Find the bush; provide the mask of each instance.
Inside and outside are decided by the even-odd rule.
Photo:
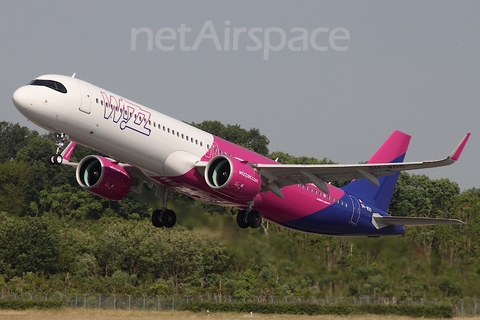
[[[59,309],[64,307],[64,303],[60,301],[54,301],[32,300],[0,300],[0,309],[20,310],[31,309]]]

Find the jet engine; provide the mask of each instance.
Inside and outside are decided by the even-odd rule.
[[[77,181],[81,187],[90,192],[110,200],[122,200],[130,192],[131,186],[131,178],[127,171],[117,163],[105,157],[94,155],[89,155],[82,159],[79,164],[76,171],[76,177]]]
[[[256,170],[247,164],[236,159],[227,157],[222,155],[219,155],[210,160],[205,169],[205,179],[209,187],[221,193],[235,198],[239,200],[250,201],[254,199],[256,195],[260,192],[262,183],[261,176]]]

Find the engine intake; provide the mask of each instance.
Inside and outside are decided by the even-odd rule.
[[[247,201],[252,201],[261,189],[261,175],[253,168],[247,164],[241,162],[234,158],[230,158],[222,155],[219,155],[210,160],[206,167],[205,174],[206,183],[211,188],[225,195],[237,198],[238,200]]]
[[[110,200],[120,200],[124,199],[131,189],[131,179],[127,171],[117,163],[110,160],[104,157],[95,155],[89,155],[82,159],[77,167],[76,174],[77,181],[81,187],[90,192]]]

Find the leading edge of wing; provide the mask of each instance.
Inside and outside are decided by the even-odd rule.
[[[444,225],[462,225],[466,224],[462,221],[457,219],[433,218],[415,217],[393,216],[383,216],[374,213],[372,216],[372,222],[377,229],[389,226],[421,226]]]
[[[377,177],[394,174],[393,172],[423,169],[445,166],[452,164],[458,160],[471,134],[467,133],[466,135],[450,155],[442,159],[417,162],[377,163],[355,164],[319,165],[308,165],[270,164],[258,164],[252,165],[264,176],[269,179],[269,183],[282,179],[282,186],[293,184],[300,180],[304,182],[306,179],[313,183],[315,183],[311,177],[313,175],[322,181],[335,181],[353,179],[365,178],[374,184],[378,184]],[[291,180],[291,183],[287,183],[286,180]]]

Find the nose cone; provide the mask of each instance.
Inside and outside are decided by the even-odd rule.
[[[30,97],[28,87],[24,86],[19,88],[13,93],[12,99],[13,103],[17,109],[21,112],[26,110],[27,109],[32,106],[31,95]]]

